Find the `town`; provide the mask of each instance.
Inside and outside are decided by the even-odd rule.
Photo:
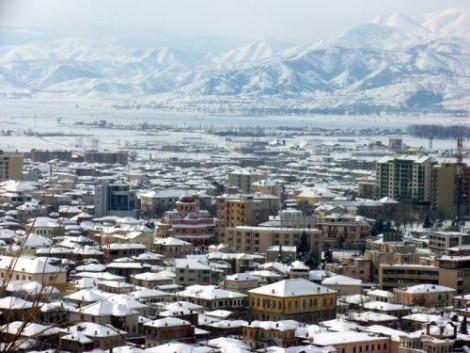
[[[399,130],[351,130],[341,135],[337,129],[312,130],[283,128],[275,133],[262,129],[238,128],[205,129],[178,142],[115,144],[114,150],[101,149],[96,138],[86,147],[82,137],[75,140],[75,148],[0,152],[0,352],[184,352],[427,353],[470,352],[467,318],[470,314],[470,165],[465,164],[469,156],[462,137],[446,141],[447,148],[434,147],[430,137],[426,148],[405,144],[406,132]],[[103,130],[131,129],[101,120],[90,127]],[[147,125],[138,127],[138,131],[160,130],[172,135],[171,127]],[[379,136],[375,142],[361,143],[360,135]],[[45,138],[30,131],[28,138]],[[81,121],[75,129],[87,128]]]

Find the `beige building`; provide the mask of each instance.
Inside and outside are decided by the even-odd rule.
[[[352,256],[350,257],[342,257],[339,263],[327,263],[325,266],[325,270],[330,271],[337,274],[342,275],[361,280],[364,282],[370,282],[370,277],[371,261],[361,256]]]
[[[280,182],[275,180],[269,179],[263,179],[252,183],[251,188],[251,192],[255,193],[268,194],[278,197],[280,199],[282,199],[283,184]]]
[[[453,305],[453,299],[456,294],[456,290],[455,289],[439,285],[429,284],[421,284],[403,288],[395,288],[394,291],[396,303],[403,304],[409,306],[417,305],[431,307],[445,307]]]
[[[244,226],[254,226],[269,220],[269,216],[277,214],[280,208],[280,199],[276,196],[265,194],[241,194],[235,193],[233,194],[227,194],[217,197],[217,229],[227,227]]]
[[[430,284],[437,285],[439,282],[439,268],[435,266],[412,264],[381,264],[379,271],[379,285],[380,289],[389,290],[399,287],[410,286],[420,284]]]
[[[257,288],[259,285],[259,277],[249,273],[238,273],[231,275],[226,275],[224,283],[224,289],[231,291],[247,294],[249,290]]]
[[[461,233],[457,232],[439,231],[432,231],[429,237],[429,248],[437,254],[441,254],[445,251],[450,248],[456,247],[464,245],[470,245],[470,234]]]
[[[445,286],[457,289],[457,294],[465,294],[470,293],[470,255],[460,254],[459,253],[451,255],[443,255],[438,258],[439,276],[439,284]]]
[[[440,165],[434,166],[432,176],[432,194],[431,205],[438,218],[451,218],[457,216],[457,205],[458,193],[460,196],[460,216],[470,216],[470,167],[465,164],[449,163],[441,163]],[[461,182],[459,193],[459,177]]]
[[[265,253],[270,247],[289,246],[295,246],[300,240],[303,233],[306,233],[309,244],[315,256],[319,259],[323,245],[321,231],[315,229],[303,228],[284,228],[239,226],[237,227],[230,227],[219,232],[219,242],[228,245],[238,251],[250,253]]]
[[[431,203],[432,169],[435,163],[431,157],[423,154],[398,154],[391,157],[387,157],[377,162],[376,167],[376,197],[379,199],[387,196],[399,201],[415,202],[420,203]]]
[[[23,163],[23,159],[21,155],[13,153],[4,152],[0,150],[0,182],[11,179],[19,181],[22,179]]]
[[[304,279],[288,279],[254,289],[249,291],[249,304],[251,313],[256,320],[268,320],[277,321],[290,319],[310,323],[316,323],[320,321],[334,319],[336,316],[336,306],[337,292]]]
[[[234,171],[229,174],[229,186],[233,187],[237,187],[241,191],[247,193],[251,192],[252,184],[255,182],[266,178],[265,172],[250,168],[246,168],[248,169],[243,169]]]

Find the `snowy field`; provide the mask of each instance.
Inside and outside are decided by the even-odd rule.
[[[51,101],[24,99],[20,100],[2,99],[0,103],[0,131],[10,131],[9,136],[4,134],[0,137],[0,150],[25,152],[34,149],[65,149],[78,151],[96,146],[101,150],[115,150],[134,144],[175,144],[191,141],[211,145],[228,146],[228,142],[222,137],[206,134],[205,130],[211,127],[260,127],[275,131],[282,131],[282,127],[341,129],[380,128],[385,129],[406,128],[408,124],[469,125],[468,118],[460,118],[429,116],[295,116],[254,117],[232,116],[205,116],[198,114],[184,113],[178,114],[146,109],[120,109],[112,108],[113,102],[87,102]],[[406,145],[427,150],[429,146],[429,140],[403,136],[368,135],[351,137],[355,142],[342,142],[341,144],[351,148],[358,145],[379,141],[387,146],[389,137],[400,137]],[[107,128],[97,128],[86,124],[102,120],[118,125],[140,125],[144,123],[164,125],[168,128],[154,131]],[[345,136],[308,135],[286,141],[290,143],[310,143],[335,142]],[[441,150],[456,148],[456,140],[442,140],[434,139],[432,148]],[[66,136],[42,136],[26,135],[27,131],[35,133],[60,133]],[[195,155],[191,153],[191,158],[206,158],[204,154]],[[466,140],[463,148],[468,149],[470,144]],[[187,131],[174,131],[176,127]],[[77,125],[78,121],[84,124]]]

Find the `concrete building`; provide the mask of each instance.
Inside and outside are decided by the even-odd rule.
[[[457,294],[465,294],[470,293],[470,254],[466,254],[454,253],[455,254],[443,255],[438,258],[439,278],[439,284],[445,286],[457,289]]]
[[[277,321],[290,319],[310,323],[315,323],[324,320],[329,320],[335,318],[336,314],[336,302],[337,292],[304,279],[289,279],[278,282],[257,288],[249,291],[249,304],[251,312],[254,318],[258,320],[268,320]]]
[[[306,233],[311,250],[319,260],[323,245],[322,234],[318,229],[300,228],[286,228],[264,227],[239,226],[226,228],[218,233],[218,238],[219,242],[228,245],[238,251],[249,253],[265,253],[270,247],[289,246],[296,246],[300,240],[303,233]]]
[[[270,179],[265,179],[254,182],[251,186],[251,192],[255,193],[268,194],[278,197],[280,199],[282,199],[283,184],[279,181],[274,180]]]
[[[437,254],[441,254],[445,251],[450,248],[461,246],[470,245],[470,234],[461,233],[457,232],[439,231],[432,231],[429,237],[429,247],[433,252]]]
[[[240,226],[255,226],[269,220],[269,216],[277,214],[280,208],[280,199],[274,196],[265,194],[250,194],[229,193],[216,198],[217,206],[217,228],[233,227]]]
[[[138,213],[136,199],[136,193],[130,189],[130,185],[120,184],[111,184],[108,182],[102,182],[99,184],[95,185],[95,196],[94,200],[95,212],[95,217],[103,217],[109,215],[113,215],[121,217],[132,217],[136,218]]]
[[[452,306],[454,296],[457,294],[455,289],[444,286],[432,284],[421,284],[403,288],[394,288],[395,302],[401,304],[409,306],[417,305],[429,307],[443,307]]]
[[[439,284],[439,268],[435,266],[414,264],[381,264],[379,271],[379,285],[380,289],[391,290],[398,287],[409,286],[420,284],[432,284],[436,285]]]
[[[376,169],[376,195],[377,199],[388,196],[398,201],[418,203],[431,203],[432,168],[436,164],[431,157],[421,154],[399,154],[394,156],[385,158],[377,162]]]
[[[432,193],[431,206],[437,217],[442,218],[452,218],[457,216],[457,207],[458,195],[460,198],[460,217],[466,217],[470,216],[470,167],[465,164],[449,163],[442,163],[433,167],[432,174]],[[459,188],[459,179],[460,181],[460,191]]]
[[[19,181],[22,179],[23,163],[23,159],[21,155],[14,153],[2,152],[4,151],[0,150],[0,182],[11,179]]]
[[[229,174],[229,186],[238,188],[241,192],[247,193],[251,192],[252,184],[258,181],[266,178],[266,174],[264,172],[256,170],[257,169],[248,168],[234,171]]]

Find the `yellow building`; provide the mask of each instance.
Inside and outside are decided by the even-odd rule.
[[[22,179],[23,159],[21,155],[13,153],[6,153],[0,150],[0,182],[11,179],[19,181]]]
[[[336,304],[337,292],[304,279],[298,278],[294,279],[288,279],[254,289],[249,291],[249,304],[252,317],[258,320],[270,320],[274,321],[285,320],[295,320],[310,323],[316,323],[320,321],[335,319],[336,315]]]
[[[251,187],[251,191],[255,193],[257,192],[260,193],[273,195],[279,198],[280,199],[282,199],[282,194],[283,186],[281,182],[279,181],[274,180],[270,179],[263,179],[252,183]]]
[[[268,221],[270,215],[277,214],[280,208],[280,199],[276,196],[265,194],[245,194],[234,193],[230,194],[225,194],[217,198],[217,228],[243,226],[241,225],[254,226],[260,223]]]

